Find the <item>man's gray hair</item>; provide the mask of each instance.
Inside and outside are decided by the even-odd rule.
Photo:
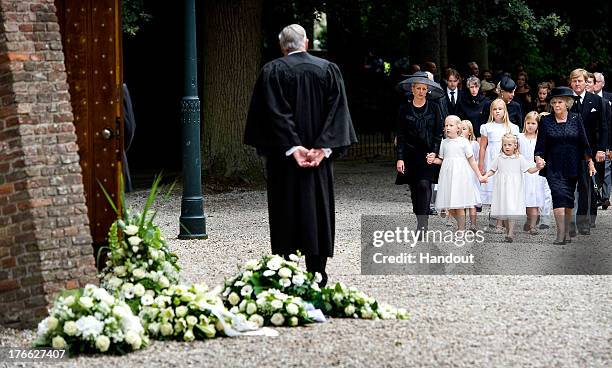
[[[307,38],[306,32],[304,28],[298,24],[292,24],[287,26],[281,31],[279,35],[280,47],[284,50],[288,52],[296,51],[302,49]]]
[[[595,80],[597,81],[599,78],[602,82],[602,86],[605,85],[605,78],[603,74],[599,72],[595,72],[594,75]]]
[[[468,78],[466,84],[468,87],[468,88],[472,85],[474,85],[480,87],[481,84],[479,78],[475,76],[472,76]]]

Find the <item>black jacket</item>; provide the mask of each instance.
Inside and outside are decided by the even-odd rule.
[[[448,114],[449,115],[459,115],[459,106],[461,102],[461,100],[466,96],[463,96],[463,92],[461,89],[457,88],[455,91],[455,104],[452,104],[452,103],[448,95],[449,91],[448,88],[444,88],[445,96],[444,100],[445,100],[447,108]]]
[[[480,130],[481,122],[480,117],[485,105],[490,104],[490,100],[486,97],[480,93],[475,97],[468,93],[464,93],[459,106],[458,116],[462,119],[470,120],[473,126],[474,132],[479,134]]]
[[[573,104],[571,111],[581,115],[583,124],[589,141],[589,144],[594,154],[598,151],[607,151],[609,137],[608,132],[608,124],[605,111],[606,112],[607,109],[602,98],[590,92],[586,92],[582,103],[582,107],[579,111],[577,102]]]

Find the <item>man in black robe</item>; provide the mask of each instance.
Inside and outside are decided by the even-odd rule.
[[[305,255],[307,271],[322,273],[321,286],[327,282],[326,265],[327,257],[333,257],[334,247],[335,219],[332,159],[344,153],[356,140],[347,102],[343,79],[339,70],[335,64],[307,53],[308,41],[305,30],[297,24],[286,26],[279,36],[281,49],[284,56],[268,63],[264,66],[254,88],[246,125],[244,143],[256,147],[259,155],[265,156],[271,244],[273,253],[286,256],[299,250]]]

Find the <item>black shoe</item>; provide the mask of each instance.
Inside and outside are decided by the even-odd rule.
[[[539,229],[546,229],[550,228],[550,226],[545,224],[540,224],[539,227]]]
[[[579,232],[580,235],[590,235],[590,229],[580,229]],[[571,237],[571,234],[570,235]]]
[[[610,201],[611,200],[607,199],[602,203],[602,210],[607,210],[607,209],[610,205]]]
[[[596,223],[593,223],[589,226],[592,228],[596,228]]]
[[[566,243],[566,241],[565,240],[559,241],[555,240],[554,242],[553,240],[553,245],[565,245]]]
[[[525,223],[523,227],[523,231],[527,232],[528,231],[530,230],[530,225],[527,223]]]
[[[434,208],[430,208],[429,213],[429,215],[433,215],[434,216],[438,215],[438,213],[436,209]]]
[[[513,241],[513,237],[506,236],[505,238],[505,242],[510,243],[514,242]]]
[[[571,238],[572,237],[576,237],[577,235],[576,231],[574,230],[570,230],[569,234]]]
[[[476,212],[479,213],[477,212],[482,212],[482,207],[476,207]]]

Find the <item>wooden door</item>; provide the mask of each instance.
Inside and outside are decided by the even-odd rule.
[[[108,229],[116,217],[99,186],[98,180],[117,203],[118,201],[119,175],[121,171],[121,156],[123,152],[123,143],[121,97],[122,72],[121,41],[120,0],[55,0],[62,38],[65,61],[78,144],[92,237],[96,246],[105,243]]]

